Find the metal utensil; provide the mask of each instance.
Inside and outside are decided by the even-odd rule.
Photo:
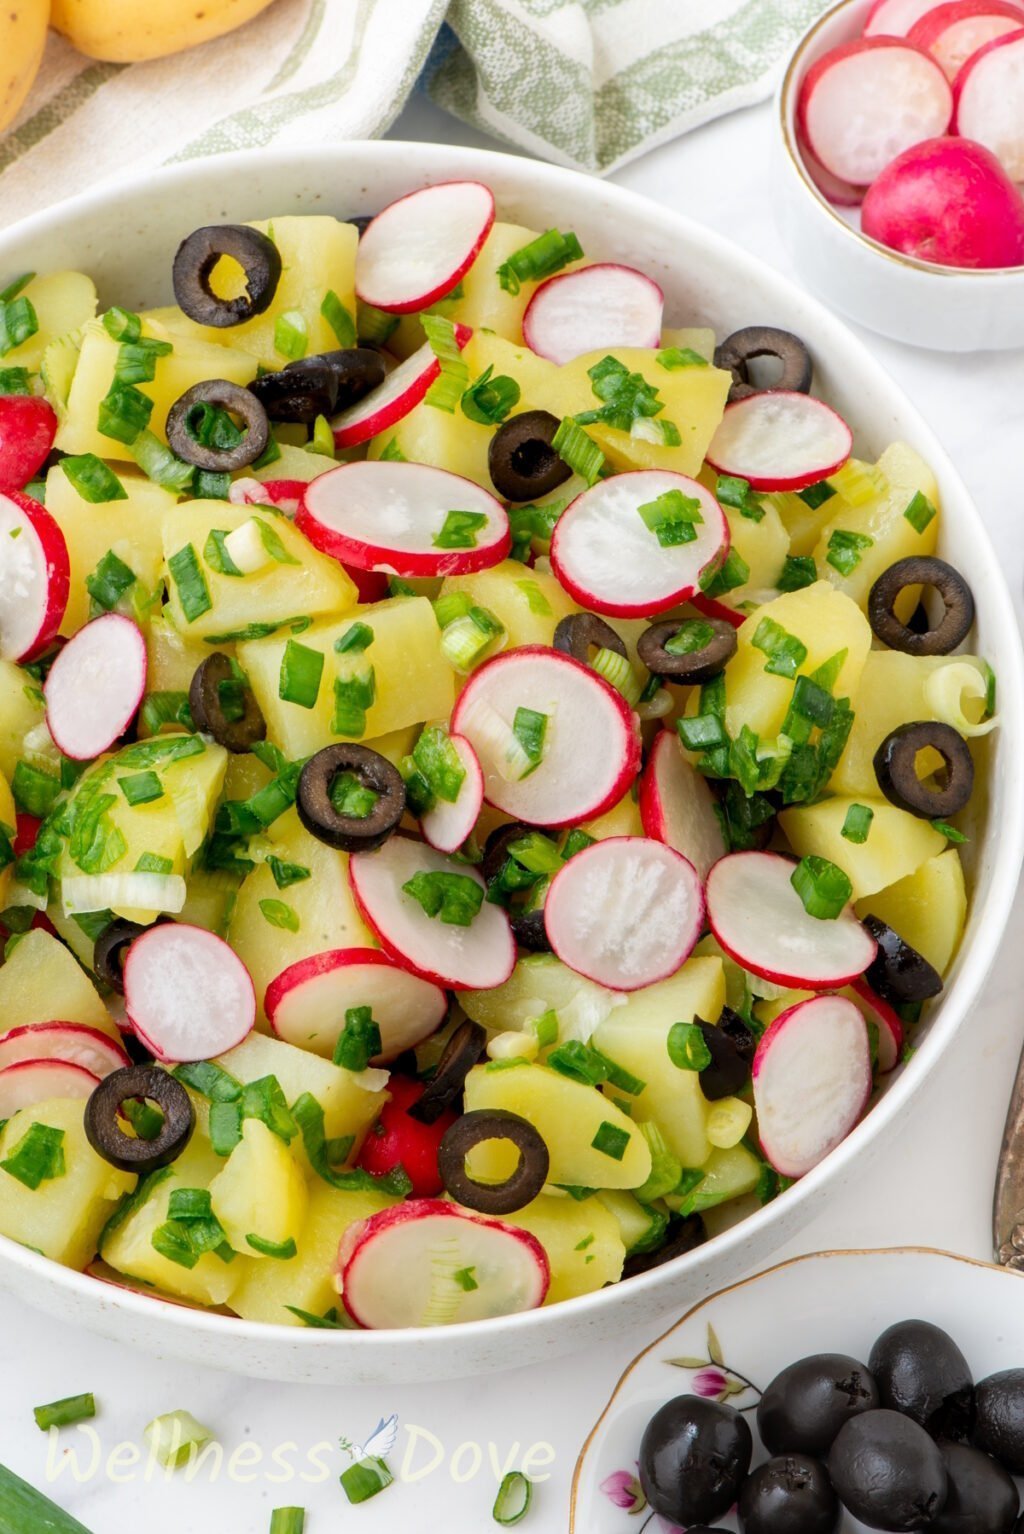
[[[993,1241],[998,1263],[1018,1271],[1024,1271],[1024,1053],[1022,1053],[1009,1106],[997,1168],[993,1209]]]

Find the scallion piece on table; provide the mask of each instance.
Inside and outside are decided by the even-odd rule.
[[[303,1534],[305,1521],[305,1510],[297,1507],[274,1509],[271,1516],[270,1534]]]
[[[394,1477],[383,1459],[367,1458],[349,1466],[340,1476],[340,1483],[350,1503],[355,1504],[365,1502],[378,1494],[393,1483]]]
[[[201,1424],[189,1411],[180,1409],[156,1417],[146,1426],[143,1436],[153,1458],[167,1469],[179,1468],[201,1452],[213,1439],[213,1433]]]
[[[19,1534],[91,1534],[82,1524],[4,1466],[0,1466],[0,1529]]]
[[[816,856],[806,856],[796,865],[791,876],[791,883],[799,895],[807,913],[817,919],[834,920],[840,915],[852,896],[852,884],[845,872],[827,859]]]
[[[71,1425],[95,1417],[96,1409],[94,1396],[90,1391],[33,1408],[33,1413],[37,1426],[44,1432],[51,1428]],[[0,1527],[3,1521],[0,1517]]]
[[[501,1481],[492,1511],[493,1520],[501,1526],[511,1526],[519,1523],[525,1516],[531,1506],[533,1483],[522,1472],[513,1470],[507,1473]]]

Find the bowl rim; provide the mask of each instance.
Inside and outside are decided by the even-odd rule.
[[[978,268],[962,267],[927,261],[889,248],[846,221],[817,186],[807,167],[796,130],[796,99],[803,82],[808,53],[822,31],[838,16],[864,4],[866,0],[837,0],[800,37],[787,61],[776,97],[777,127],[780,133],[782,148],[796,174],[799,183],[815,204],[847,237],[884,260],[898,266],[930,276],[969,279],[979,282],[1024,277],[1024,263],[1009,267]]]
[[[653,220],[683,248],[698,249],[700,259],[754,269],[757,257],[701,223],[645,196],[562,167],[498,151],[395,139],[332,144],[270,146],[175,163],[160,170],[113,178],[35,214],[0,233],[0,262],[10,245],[43,238],[70,215],[122,216],[136,192],[170,194],[276,163],[299,174],[313,164],[333,169],[358,156],[368,183],[374,161],[397,171],[411,188],[467,175],[504,182],[506,197],[529,196],[532,189],[565,193],[570,205],[583,195],[593,217]],[[300,1350],[329,1350],[355,1360],[388,1353],[397,1344],[420,1349],[439,1337],[451,1348],[497,1334],[514,1345],[518,1335],[557,1326],[557,1317],[584,1323],[613,1310],[617,1296],[647,1295],[649,1309],[669,1310],[672,1301],[665,1291],[699,1265],[702,1248],[621,1283],[547,1307],[493,1319],[434,1328],[335,1331],[249,1320],[117,1286],[111,1286],[0,1235],[0,1264],[21,1268],[30,1284],[71,1291],[90,1312],[113,1304],[143,1324],[156,1320],[168,1338],[177,1333]],[[932,1024],[918,1051],[914,1068],[899,1073],[845,1141],[780,1199],[767,1204],[715,1237],[714,1246],[740,1264],[746,1239],[778,1221],[780,1210],[796,1212],[887,1129],[916,1094],[961,1026],[988,973],[1009,921],[1024,850],[1024,796],[1007,794],[998,836],[989,832],[994,857],[984,906],[991,918],[976,930],[963,973],[957,975],[937,1026]],[[876,391],[889,396],[941,481],[963,499],[968,524],[972,524],[993,580],[989,601],[994,633],[1013,642],[999,659],[1001,738],[1019,755],[1024,752],[1024,651],[1006,580],[979,511],[948,454],[911,399],[839,316],[775,268],[767,268],[760,280],[799,301],[823,348],[831,336],[875,381]]]

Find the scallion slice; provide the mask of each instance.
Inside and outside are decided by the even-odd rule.
[[[289,637],[282,656],[279,680],[279,696],[282,700],[310,710],[315,706],[320,688],[325,659],[323,653],[303,645]]]
[[[466,776],[466,770],[445,728],[440,725],[427,725],[423,729],[413,749],[412,757],[416,768],[423,777],[434,797],[450,803],[455,803]]]
[[[521,395],[520,387],[514,379],[505,375],[493,376],[493,365],[488,365],[484,372],[462,393],[461,408],[467,418],[482,425],[496,425],[503,421],[519,402]]]
[[[789,633],[779,624],[768,616],[760,620],[751,641],[754,647],[762,651],[768,658],[764,669],[767,673],[790,679],[795,678],[800,666],[807,660],[808,650],[799,638]]]
[[[716,499],[722,504],[738,510],[743,517],[758,523],[763,520],[765,513],[762,496],[752,490],[747,480],[737,476],[719,475],[716,482]]]
[[[163,797],[164,789],[157,774],[151,770],[145,770],[134,774],[118,777],[117,781],[127,803],[132,806],[141,805],[157,801]]]
[[[859,565],[863,552],[872,546],[875,541],[870,536],[846,529],[835,529],[830,535],[826,555],[826,562],[844,576],[850,575]]]
[[[706,367],[710,365],[708,359],[692,348],[681,348],[673,346],[659,350],[656,355],[656,360],[659,365],[669,371],[692,367]]]
[[[96,1407],[93,1393],[87,1392],[33,1408],[33,1413],[37,1426],[44,1432],[51,1428],[67,1426],[93,1418],[96,1414]]]
[[[670,1029],[667,1038],[667,1051],[672,1064],[682,1070],[697,1072],[705,1069],[711,1062],[711,1052],[700,1028],[696,1023],[676,1022]]]
[[[672,489],[658,496],[654,501],[640,505],[637,509],[639,515],[649,530],[655,534],[661,547],[673,547],[695,541],[697,537],[696,524],[704,523],[699,501],[693,497],[687,497],[679,489]]]
[[[305,1510],[297,1507],[274,1509],[271,1516],[270,1530],[268,1534],[304,1534],[305,1518]]]
[[[718,566],[712,566],[701,575],[699,583],[702,592],[709,597],[717,598],[745,584],[750,577],[750,567],[735,548],[731,548],[724,562]]]
[[[186,622],[191,623],[211,609],[212,605],[208,587],[193,545],[187,544],[168,559],[168,570],[176,588]]]
[[[0,356],[4,356],[37,333],[40,328],[35,308],[27,297],[20,296],[12,299],[4,299],[0,296]]]
[[[55,1180],[65,1175],[64,1130],[34,1121],[5,1159],[0,1162],[0,1168],[32,1191],[36,1191],[44,1181]]]
[[[640,697],[641,685],[639,677],[627,658],[608,648],[601,647],[591,661],[592,668],[614,687],[631,706],[635,706]]]
[[[847,811],[841,831],[842,837],[852,843],[857,844],[864,844],[867,840],[875,813],[870,807],[856,803],[850,805]]]
[[[365,1071],[370,1060],[381,1053],[382,1043],[380,1028],[373,1018],[371,1007],[361,1006],[346,1010],[344,1026],[338,1037],[333,1054],[333,1063],[354,1072]]]
[[[302,360],[308,349],[308,328],[304,315],[298,310],[288,310],[278,315],[275,322],[274,337],[275,350],[292,361]]]
[[[435,547],[448,550],[476,548],[477,544],[477,533],[487,525],[487,517],[485,513],[460,510],[449,510],[446,514],[444,522],[439,532],[433,535],[432,542]]]
[[[356,319],[358,339],[371,345],[384,346],[399,325],[399,316],[376,308],[357,299],[357,314]]]
[[[133,445],[141,431],[148,427],[153,408],[154,402],[134,385],[115,381],[99,406],[97,428],[100,433],[129,446]]]
[[[527,762],[527,769],[519,775],[521,779],[527,777],[539,766],[543,758],[546,733],[549,720],[546,714],[520,705],[516,710],[513,722],[512,733]]]
[[[139,340],[141,333],[141,321],[138,314],[114,306],[103,314],[102,321],[104,328],[113,339],[122,343],[133,343]]]
[[[96,454],[88,453],[80,455],[64,457],[61,461],[61,467],[69,481],[82,499],[92,504],[98,504],[127,499],[127,494],[121,482],[108,466]]]
[[[777,585],[778,590],[784,593],[798,590],[814,583],[818,578],[816,565],[812,556],[791,556],[787,555]]]
[[[571,417],[564,417],[552,439],[552,448],[572,470],[579,475],[590,485],[595,484],[605,464],[605,457],[602,451],[585,430]]]
[[[492,1512],[492,1516],[495,1522],[502,1526],[512,1526],[518,1524],[525,1516],[531,1505],[533,1486],[532,1482],[522,1471],[514,1470],[508,1472],[502,1479],[495,1500]]]
[[[556,273],[573,261],[582,259],[584,254],[578,238],[574,232],[563,233],[556,228],[551,228],[514,252],[497,269],[499,283],[503,290],[513,295],[518,294],[523,281],[539,281]]]
[[[420,321],[440,368],[440,375],[429,387],[424,398],[426,403],[451,414],[459,403],[470,382],[469,370],[455,336],[455,327],[451,320],[436,314],[423,314]]]
[[[357,338],[355,321],[351,313],[334,291],[329,289],[321,303],[320,312],[334,333],[340,347],[344,349],[355,347]]]
[[[451,667],[462,674],[466,674],[504,639],[505,628],[489,609],[472,606],[468,612],[445,624],[441,639],[441,650]]]
[[[195,473],[194,466],[181,460],[150,430],[142,429],[131,444],[131,451],[136,463],[151,480],[165,489],[182,494],[192,486]]]
[[[617,1162],[622,1160],[631,1137],[628,1131],[607,1121],[602,1121],[591,1143],[591,1147]]]
[[[262,1237],[254,1233],[247,1233],[245,1238],[248,1246],[254,1251],[263,1256],[276,1260],[289,1261],[297,1255],[297,1246],[294,1238],[289,1237],[284,1242],[275,1242]]]
[[[203,1426],[188,1410],[176,1410],[153,1419],[144,1429],[144,1438],[154,1459],[166,1468],[173,1469],[179,1468],[201,1452],[213,1439],[212,1431]]]
[[[285,902],[271,898],[267,898],[259,900],[259,908],[265,920],[270,924],[275,927],[297,933],[300,927],[300,919],[294,908]]]
[[[803,858],[792,871],[791,882],[809,915],[822,920],[836,920],[852,898],[852,884],[845,872],[825,858],[811,855]]]
[[[913,497],[903,512],[903,516],[920,535],[937,515],[937,509],[932,503],[929,498],[919,491]]]

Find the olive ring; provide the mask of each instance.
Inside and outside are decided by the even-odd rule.
[[[183,240],[174,257],[172,279],[176,301],[185,314],[198,324],[220,328],[232,327],[266,311],[274,298],[283,270],[282,259],[274,242],[265,234],[247,225],[200,226]],[[233,259],[244,269],[247,292],[232,299],[219,298],[211,289],[210,279],[219,261],[225,256]]]
[[[625,643],[610,625],[597,615],[587,612],[581,612],[563,617],[556,626],[553,639],[554,648],[584,664],[589,664],[591,648],[611,650],[623,658],[628,658]]]
[[[309,833],[325,844],[346,852],[371,851],[382,845],[399,825],[406,808],[406,788],[400,773],[385,757],[367,747],[352,743],[336,743],[315,753],[303,768],[298,781],[296,806],[300,820]],[[352,772],[360,783],[378,796],[373,807],[364,817],[341,814],[331,800],[331,788],[337,776],[344,772]]]
[[[645,630],[637,642],[638,657],[652,674],[682,684],[704,684],[720,674],[737,651],[737,630],[726,620],[714,618],[700,618],[699,622],[711,628],[713,637],[701,648],[690,652],[677,654],[667,650],[666,645],[683,627],[679,621],[659,622]]]
[[[946,655],[952,653],[968,634],[974,622],[975,604],[972,592],[964,578],[955,568],[939,558],[930,556],[910,556],[897,561],[882,573],[871,588],[868,604],[868,618],[874,635],[890,648],[916,656]],[[903,590],[916,584],[937,591],[943,605],[943,613],[939,622],[919,633],[898,619],[894,610],[896,601]]]
[[[571,476],[572,470],[551,445],[560,423],[557,417],[545,410],[532,410],[512,416],[498,428],[489,445],[488,463],[491,480],[501,496],[512,502],[526,502],[551,492]]]
[[[445,1133],[438,1152],[438,1167],[446,1189],[455,1201],[480,1213],[495,1215],[508,1214],[524,1207],[538,1195],[547,1180],[550,1159],[547,1145],[533,1125],[519,1115],[501,1109],[479,1109],[463,1114]],[[466,1158],[473,1149],[484,1143],[496,1140],[510,1142],[520,1153],[518,1165],[509,1177],[501,1183],[481,1183],[472,1178],[466,1170]]]
[[[249,465],[261,456],[270,441],[270,424],[263,405],[251,391],[223,378],[198,382],[178,398],[168,412],[166,427],[168,443],[177,457],[206,471],[229,473]],[[200,443],[190,429],[193,412],[203,405],[211,405],[240,416],[247,429],[236,447],[218,448]]]
[[[466,1077],[483,1055],[486,1045],[486,1030],[480,1025],[466,1018],[454,1031],[445,1046],[433,1076],[419,1099],[407,1110],[410,1117],[426,1124],[433,1124],[458,1101],[463,1091]]]
[[[767,326],[749,326],[735,332],[721,342],[715,352],[715,365],[731,373],[733,381],[727,398],[731,403],[768,390],[758,388],[750,376],[749,363],[759,357],[776,357],[782,364],[781,376],[768,387],[773,390],[808,393],[812,384],[813,365],[808,349],[800,338],[784,330]]]
[[[126,951],[131,944],[148,929],[144,926],[123,918],[116,918],[105,927],[95,940],[93,955],[93,968],[98,978],[117,994],[124,995],[123,966]]]
[[[947,724],[935,721],[918,721],[899,726],[885,737],[874,756],[873,765],[878,784],[885,797],[899,808],[923,819],[948,818],[963,808],[971,797],[974,781],[974,764],[967,744],[957,731]],[[947,778],[944,788],[930,789],[918,776],[916,762],[918,753],[928,748],[942,756]]]
[[[248,752],[254,743],[266,738],[266,722],[250,686],[246,683],[237,682],[230,658],[222,652],[214,652],[197,667],[189,687],[189,707],[196,729],[213,737],[216,742],[230,752],[240,754]],[[242,713],[240,717],[229,719],[225,713],[221,695],[223,684],[235,682],[239,690]]]
[[[176,1078],[156,1066],[132,1065],[115,1071],[103,1079],[87,1100],[84,1118],[85,1132],[91,1146],[108,1163],[125,1172],[148,1173],[171,1163],[183,1152],[195,1129],[195,1112],[187,1091]],[[153,1139],[144,1139],[126,1134],[117,1121],[123,1103],[132,1099],[149,1099],[157,1103],[163,1114],[161,1128]]]

